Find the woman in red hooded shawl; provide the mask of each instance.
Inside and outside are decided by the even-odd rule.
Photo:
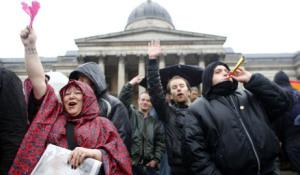
[[[103,162],[105,175],[128,175],[132,174],[131,169],[131,161],[127,150],[114,125],[108,120],[98,116],[99,109],[95,95],[89,85],[76,81],[70,81],[60,92],[63,105],[59,102],[55,95],[53,88],[45,83],[44,71],[41,63],[36,51],[35,46],[36,37],[33,29],[27,28],[21,32],[22,41],[25,47],[25,61],[26,67],[33,92],[35,98],[43,101],[24,138],[9,173],[12,174],[30,174],[35,166],[49,143],[62,147],[68,148],[68,142],[66,134],[66,126],[68,122],[72,123],[74,127],[74,142],[78,145],[72,152],[68,162],[72,168],[77,168],[85,158],[92,158]]]

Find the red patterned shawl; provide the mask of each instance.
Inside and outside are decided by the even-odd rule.
[[[16,157],[9,173],[14,175],[23,174],[30,174],[46,147],[48,143],[50,143],[67,148],[66,130],[65,127],[67,120],[73,122],[75,126],[75,140],[80,147],[99,149],[103,152],[103,164],[106,175],[131,175],[131,161],[127,150],[115,127],[110,121],[105,118],[99,117],[99,109],[96,98],[91,88],[87,85],[78,81],[70,81],[60,92],[61,97],[70,86],[77,86],[83,91],[83,109],[79,116],[75,118],[69,117],[67,113],[63,111],[63,106],[59,103],[51,86],[47,85],[47,91],[45,95],[41,106],[26,135],[19,149]]]

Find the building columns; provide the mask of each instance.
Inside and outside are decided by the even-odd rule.
[[[198,60],[198,64],[200,66],[198,67],[205,68],[205,64],[204,55],[203,54],[199,54]]]
[[[165,56],[164,55],[160,55],[159,58],[159,69],[166,67],[165,66]]]
[[[125,83],[125,58],[122,54],[119,58],[118,65],[118,84],[117,82],[118,90],[118,94],[119,94],[122,88]]]
[[[181,54],[183,53],[179,54],[179,64],[180,64],[184,65],[185,63],[185,54]]]
[[[105,74],[105,68],[104,57],[100,56],[98,60],[98,64],[102,72]]]
[[[145,62],[144,55],[140,55],[139,57],[138,70],[138,74],[143,77],[145,77]],[[139,89],[138,90],[140,94],[142,92],[146,89],[141,86],[139,86]]]

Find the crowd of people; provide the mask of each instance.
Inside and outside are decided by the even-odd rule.
[[[199,76],[202,80],[202,88],[200,93],[199,88],[190,86],[191,82],[181,75],[172,75],[166,84],[162,84],[157,58],[163,53],[159,41],[151,41],[148,46],[147,75],[146,91],[139,93],[137,101],[133,102],[135,87],[139,85],[144,77],[137,75],[124,85],[118,97],[111,96],[107,90],[104,73],[96,63],[88,62],[77,67],[69,76],[69,81],[60,91],[59,97],[56,96],[53,87],[49,84],[36,48],[37,37],[33,28],[26,27],[20,35],[25,51],[25,65],[28,77],[23,84],[16,74],[4,68],[0,68],[0,174],[24,175],[31,174],[49,143],[72,150],[67,162],[70,169],[77,169],[88,157],[103,162],[99,174],[112,175],[183,175],[187,174],[200,175],[275,175],[280,174],[280,164],[284,156],[300,175],[300,93],[291,87],[288,76],[283,71],[277,72],[273,82],[259,73],[251,73],[241,66],[233,75],[227,64],[219,61],[210,63]]]

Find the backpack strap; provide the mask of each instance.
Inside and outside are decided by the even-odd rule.
[[[69,149],[72,150],[77,147],[78,147],[78,145],[75,140],[74,131],[74,124],[71,122],[67,122],[66,129],[66,134],[68,146]]]
[[[106,116],[108,117],[110,115],[112,107],[111,106],[111,105],[106,99],[102,98],[100,99],[105,103],[107,107]],[[101,110],[101,109],[100,108],[100,110]]]

